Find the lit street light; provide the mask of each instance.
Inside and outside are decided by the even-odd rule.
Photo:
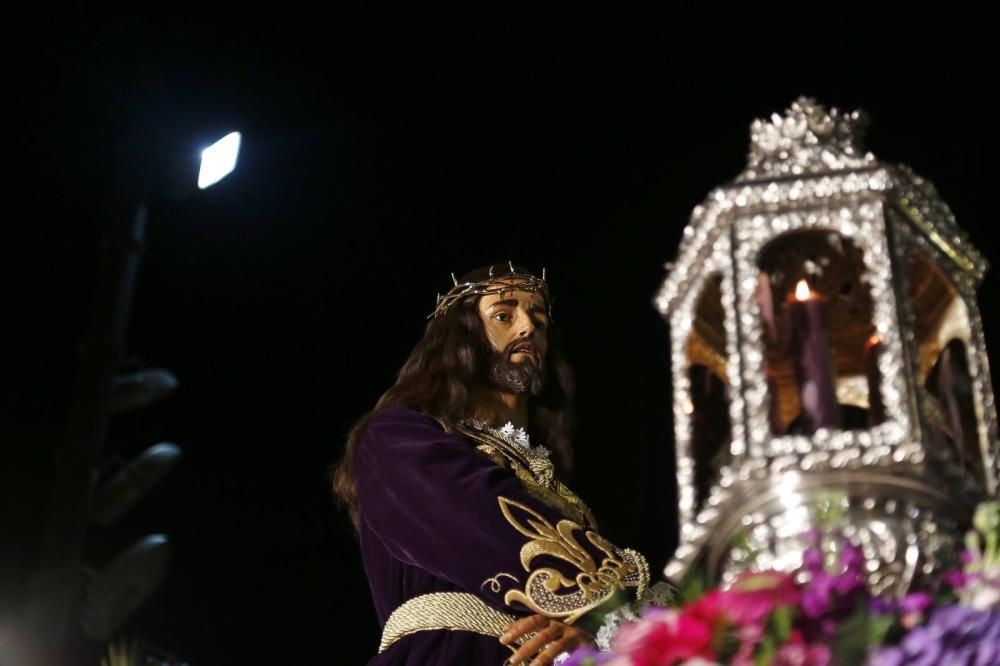
[[[30,579],[27,624],[41,645],[58,653],[69,634],[74,608],[82,608],[81,624],[89,636],[103,640],[112,634],[154,590],[164,575],[170,545],[164,535],[151,535],[134,544],[83,586],[81,576],[87,527],[93,521],[106,525],[115,520],[145,494],[173,467],[181,451],[171,443],[154,445],[129,464],[99,490],[94,487],[101,464],[108,418],[111,413],[138,408],[171,394],[178,384],[171,372],[155,368],[118,376],[125,347],[125,333],[145,237],[148,195],[166,189],[176,196],[215,185],[235,169],[242,136],[234,131],[202,151],[196,178],[192,170],[195,161],[166,162],[144,181],[131,164],[125,175],[133,185],[118,192],[126,198],[125,205],[112,219],[92,309],[90,327],[84,342],[65,439],[56,452],[54,475],[47,518],[43,530],[38,565]],[[130,216],[120,215],[121,211],[132,211]]]

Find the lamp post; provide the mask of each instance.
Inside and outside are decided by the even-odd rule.
[[[98,278],[89,328],[81,348],[81,356],[64,441],[56,451],[53,482],[37,567],[30,579],[27,621],[39,644],[56,651],[66,642],[76,609],[86,588],[81,566],[88,524],[93,520],[97,474],[102,458],[109,413],[143,405],[171,393],[177,382],[166,370],[150,370],[130,375],[117,375],[125,348],[125,334],[145,239],[149,195],[163,186],[165,177],[172,175],[159,168],[146,172],[131,165],[125,175],[124,204],[112,220]],[[100,622],[85,622],[89,634],[98,639],[91,627],[100,626],[99,634],[113,632],[152,590],[163,574],[168,540],[161,535],[151,535],[133,546],[95,579],[98,594],[91,590],[84,611],[88,618],[100,617]],[[114,478],[99,495],[100,520],[117,517],[171,467],[180,451],[171,445],[157,445],[126,468],[126,479]],[[219,181],[235,169],[241,136],[234,131],[202,152],[197,187],[203,190]],[[190,189],[195,190],[193,174],[189,174]],[[132,212],[118,217],[120,210]],[[117,612],[108,609],[116,604]]]

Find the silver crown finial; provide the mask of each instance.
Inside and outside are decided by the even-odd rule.
[[[751,140],[747,168],[736,180],[745,181],[794,176],[812,173],[861,168],[873,165],[876,157],[862,148],[862,141],[867,118],[861,111],[845,113],[834,107],[827,108],[808,97],[798,97],[783,114],[773,113],[769,120],[757,119],[751,126]]]

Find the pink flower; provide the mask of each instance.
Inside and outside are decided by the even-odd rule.
[[[732,666],[754,666],[753,652],[763,636],[764,633],[762,624],[749,624],[739,628],[737,635],[739,642],[739,646],[737,652],[733,655],[732,662]]]
[[[738,625],[760,625],[774,609],[781,606],[794,606],[799,602],[800,594],[792,577],[785,573],[773,571],[765,572],[747,572],[740,575],[728,590],[721,591],[719,600],[729,620]]]
[[[637,666],[635,662],[628,656],[623,655],[621,656],[617,656],[610,660],[605,662],[603,662],[601,666]]]
[[[714,655],[711,645],[712,639],[712,626],[699,618],[672,610],[655,609],[648,611],[639,622],[623,626],[616,637],[614,645],[615,652],[631,659],[633,666],[672,666],[678,662],[697,657],[712,659]]]
[[[713,627],[725,620],[726,610],[724,606],[725,600],[722,593],[718,590],[711,590],[698,599],[689,603],[682,608],[682,614],[699,620]]]
[[[832,657],[830,648],[824,645],[818,644],[794,643],[790,642],[782,646],[777,653],[773,666],[829,666]]]

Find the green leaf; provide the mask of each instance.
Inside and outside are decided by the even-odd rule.
[[[717,662],[723,664],[728,663],[729,659],[736,654],[740,646],[740,641],[734,630],[729,625],[725,625],[716,629],[714,638],[712,642],[712,646],[715,652]]]
[[[844,511],[844,502],[846,495],[842,492],[829,491],[820,493],[814,506],[812,519],[815,527],[821,530],[829,530],[839,525]]]
[[[704,594],[706,585],[703,576],[700,571],[692,571],[684,580],[678,595],[678,600],[681,605],[691,602],[699,598]]]
[[[760,553],[751,543],[749,532],[742,528],[732,539],[731,549],[734,554],[739,553],[742,559],[740,560],[742,567],[748,567],[755,563]]]
[[[975,512],[973,520],[973,524],[976,530],[985,535],[1000,533],[1000,501],[987,501],[979,504]]]
[[[847,664],[864,663],[869,647],[882,644],[889,630],[895,622],[895,617],[891,615],[871,615],[862,603],[859,608],[840,624],[833,642],[833,662]]]
[[[793,620],[791,607],[786,606],[782,606],[774,609],[771,614],[770,621],[774,634],[778,642],[782,644],[788,640],[791,634]]]
[[[894,623],[896,618],[890,615],[869,617],[867,622],[868,632],[867,643],[870,645],[877,645],[883,642],[887,633]]]
[[[597,607],[591,610],[586,613],[576,621],[575,626],[593,637],[602,625],[609,614],[628,604],[629,600],[628,595],[623,590],[619,589]]]
[[[773,637],[767,634],[760,644],[754,657],[754,662],[755,666],[769,666],[776,655],[777,651],[777,646]]]

